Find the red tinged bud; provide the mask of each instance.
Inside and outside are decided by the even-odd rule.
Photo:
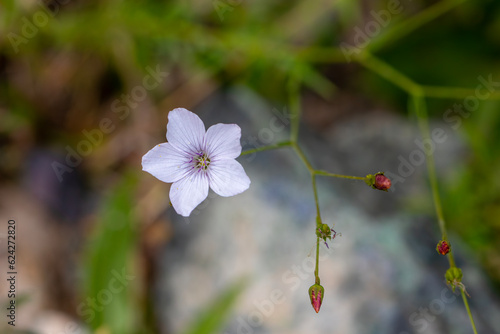
[[[440,255],[444,255],[448,254],[451,248],[450,244],[445,240],[441,240],[437,245],[436,249],[438,253],[442,254]]]
[[[375,179],[374,188],[381,190],[386,191],[391,187],[391,180],[384,175],[382,174],[376,174]]]
[[[385,176],[383,172],[379,172],[374,175],[370,174],[366,176],[365,181],[368,185],[375,189],[386,191],[391,188],[391,180],[387,177]]]
[[[323,300],[324,294],[324,289],[321,285],[317,284],[313,284],[309,289],[309,295],[311,302],[312,307],[313,307],[317,314],[319,311]]]

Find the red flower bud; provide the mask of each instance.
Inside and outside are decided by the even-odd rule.
[[[441,255],[445,255],[450,252],[451,247],[449,243],[445,240],[441,240],[437,245],[436,249],[438,253],[440,253]]]
[[[309,289],[309,294],[312,305],[317,314],[319,312],[323,299],[324,293],[324,289],[322,286],[318,284],[313,284]]]
[[[374,175],[372,174],[368,174],[365,178],[365,182],[370,186],[375,189],[386,191],[391,187],[391,180],[387,177],[385,176],[383,172],[379,172]]]
[[[375,179],[374,188],[381,190],[386,191],[391,187],[391,180],[381,173],[379,173],[375,175]]]

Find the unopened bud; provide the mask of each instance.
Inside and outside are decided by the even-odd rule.
[[[465,292],[465,288],[461,282],[463,275],[461,269],[456,267],[451,267],[446,271],[445,276],[446,282],[451,285],[453,292],[455,292],[455,287],[458,287],[462,288]]]
[[[383,172],[379,172],[374,175],[370,174],[366,176],[365,182],[370,186],[375,189],[386,191],[391,187],[391,180],[387,177],[385,176]]]
[[[324,294],[324,288],[319,284],[313,284],[309,289],[309,295],[311,302],[312,306],[316,312],[317,314],[319,311],[323,300]]]
[[[450,244],[445,240],[441,240],[437,245],[436,249],[438,253],[442,254],[440,255],[445,255],[449,253],[451,248]]]

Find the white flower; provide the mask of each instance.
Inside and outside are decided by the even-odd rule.
[[[143,170],[151,174],[160,180],[167,183],[173,183],[170,190],[170,200],[176,212],[183,216],[188,217],[194,208],[200,204],[207,196],[209,187],[218,195],[226,197],[236,195],[248,189],[250,181],[243,168],[235,159],[241,154],[241,146],[240,142],[241,130],[237,124],[216,124],[212,126],[205,132],[205,127],[201,119],[195,114],[183,108],[176,108],[168,114],[167,132],[166,136],[168,142],[157,145],[144,155],[142,161]]]

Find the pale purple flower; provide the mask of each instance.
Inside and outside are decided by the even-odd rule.
[[[250,181],[243,168],[235,159],[241,154],[241,146],[240,142],[241,130],[237,124],[216,124],[212,126],[205,132],[205,127],[201,119],[195,114],[183,108],[177,108],[168,113],[167,135],[167,142],[158,144],[143,156],[142,163],[143,170],[151,174],[160,180],[167,183],[173,183],[170,190],[170,200],[176,212],[183,216],[188,217],[195,207],[199,205],[208,195],[209,186],[218,195],[226,197],[239,194],[249,188]]]

